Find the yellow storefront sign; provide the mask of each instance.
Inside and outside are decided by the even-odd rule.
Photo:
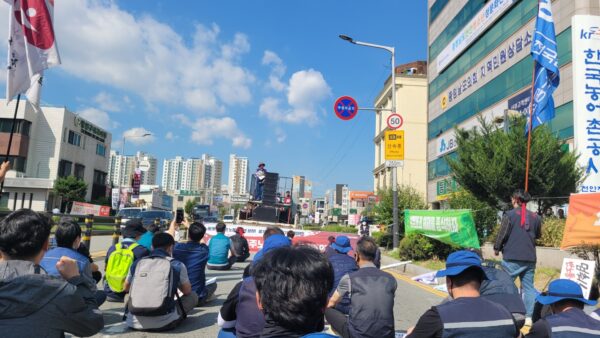
[[[385,160],[387,161],[391,160],[402,161],[404,160],[404,130],[386,130],[384,135],[385,137]]]

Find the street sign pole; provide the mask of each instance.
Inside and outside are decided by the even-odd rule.
[[[399,247],[399,234],[398,211],[398,198],[397,175],[397,167],[392,167],[392,181],[393,203],[393,247],[394,249]],[[395,49],[393,46],[391,49],[391,68],[392,76],[391,74],[392,97],[392,113],[397,113],[396,108],[396,91],[395,78],[396,80],[395,71]]]

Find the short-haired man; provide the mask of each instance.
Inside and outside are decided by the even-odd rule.
[[[207,267],[210,270],[229,270],[237,260],[237,256],[230,239],[225,235],[226,225],[222,222],[216,223],[216,235],[209,240],[209,257]]]
[[[2,337],[63,337],[65,332],[78,336],[90,336],[100,331],[104,325],[102,313],[97,309],[96,300],[86,281],[80,274],[76,261],[67,257],[61,257],[56,266],[61,278],[47,275],[38,265],[49,246],[51,222],[48,217],[27,209],[22,209],[13,212],[5,217],[0,223],[0,332]]]
[[[237,337],[259,337],[265,324],[264,316],[257,306],[256,293],[256,286],[254,280],[251,276],[245,276],[242,282],[239,282],[232,290],[220,310],[218,318],[219,326],[230,331],[237,332]],[[256,264],[262,260],[262,255],[281,247],[289,247],[291,244],[288,238],[278,232],[279,228],[272,228],[272,231],[267,231],[263,234],[264,244],[260,258],[256,253],[253,263]],[[253,271],[254,264],[252,265],[250,271]]]
[[[55,238],[57,246],[47,251],[39,265],[50,275],[55,276],[61,276],[56,267],[56,265],[64,255],[76,261],[78,266],[80,275],[86,280],[90,289],[94,293],[98,307],[103,304],[106,299],[106,295],[102,290],[97,290],[96,283],[92,274],[92,269],[88,257],[82,254],[77,251],[81,244],[81,229],[78,223],[73,218],[62,218],[59,223],[55,231]]]
[[[333,268],[334,274],[334,283],[329,295],[330,298],[337,288],[342,277],[359,269],[355,259],[347,254],[352,250],[350,239],[344,235],[339,235],[331,245],[334,252],[327,257]],[[350,306],[350,300],[349,295],[345,295],[336,306],[336,309],[346,314],[349,312]]]
[[[481,266],[481,261],[478,255],[470,251],[463,250],[451,253],[446,262],[446,269],[437,272],[435,277],[446,277],[446,285],[452,300],[433,307],[422,315],[414,328],[409,329],[407,338],[465,337],[474,337],[497,338],[516,337],[520,335],[511,314],[504,306],[480,297],[480,286],[483,279],[487,278]]]
[[[374,240],[369,237],[363,237],[357,242],[355,258],[360,270],[343,276],[336,290],[330,300],[325,315],[332,328],[344,338],[355,337],[392,338],[395,336],[393,307],[397,283],[394,277],[378,269],[373,262],[378,248]],[[342,312],[334,308],[347,294],[350,298],[351,308],[348,317]]]
[[[258,303],[265,316],[265,324],[260,337],[315,337],[334,337],[320,333],[324,327],[323,315],[326,308],[329,292],[333,284],[333,270],[327,259],[314,248],[307,246],[298,246],[296,247],[284,247],[273,250],[265,254],[263,258],[255,267],[253,272],[258,298]]]
[[[536,291],[534,285],[534,279],[536,263],[536,239],[539,239],[541,235],[541,222],[540,218],[537,214],[526,209],[526,204],[531,198],[530,194],[521,190],[517,190],[512,194],[511,201],[514,208],[506,213],[502,219],[500,229],[494,245],[494,249],[496,256],[502,251],[502,267],[514,280],[519,276],[526,310],[527,324],[525,325],[530,325],[535,301]]]
[[[536,300],[543,305],[550,305],[553,314],[541,319],[534,323],[526,337],[529,338],[583,338],[600,337],[600,322],[594,319],[583,311],[584,304],[593,305],[597,305],[596,301],[589,300],[584,297],[580,286],[576,283],[570,280],[564,279],[557,279],[550,283],[547,293],[538,295]]]
[[[125,297],[125,280],[132,264],[136,261],[144,257],[149,255],[149,251],[144,247],[136,243],[146,231],[142,224],[141,220],[137,219],[132,219],[127,222],[125,227],[122,232],[123,238],[121,242],[111,246],[107,251],[105,262],[105,271],[104,290],[107,295],[108,302],[123,302]],[[124,259],[115,259],[120,256],[126,258],[131,256],[131,252],[133,255],[133,260],[126,266],[122,264],[112,264],[118,262],[124,262]]]
[[[184,243],[176,243],[173,252],[173,257],[184,264],[187,270],[189,279],[192,285],[192,289],[198,296],[198,306],[201,306],[210,301],[217,287],[217,282],[206,286],[206,279],[205,270],[209,254],[209,249],[207,245],[201,242],[206,232],[205,226],[200,222],[195,221],[189,224],[187,220],[182,221],[188,230],[188,241]],[[173,220],[168,231],[172,236],[175,231],[175,220]]]
[[[193,291],[188,275],[186,267],[183,263],[175,259],[171,259],[173,250],[175,243],[173,236],[167,233],[158,233],[153,236],[152,243],[153,250],[150,255],[135,262],[132,266],[126,282],[126,289],[131,291],[128,304],[130,310],[127,314],[127,325],[133,329],[142,330],[153,330],[160,331],[175,328],[198,303],[198,295]],[[172,293],[174,295],[179,291],[182,293],[177,302],[172,302],[171,308],[166,314],[151,316],[144,316],[132,314],[131,309],[135,303],[137,296],[145,297],[143,293],[137,294],[134,289],[136,286],[136,278],[142,278],[141,274],[136,274],[136,269],[146,260],[152,260],[158,258],[165,258],[169,259],[173,278]],[[149,270],[143,276],[151,275],[153,271]]]

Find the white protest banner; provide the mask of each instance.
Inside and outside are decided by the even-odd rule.
[[[568,279],[577,283],[581,286],[584,298],[589,298],[590,291],[592,286],[592,282],[594,277],[595,267],[595,261],[589,261],[585,260],[568,258],[564,258],[560,277],[562,279]]]

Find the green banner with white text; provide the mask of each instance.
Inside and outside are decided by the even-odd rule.
[[[479,241],[475,226],[473,217],[470,210],[405,210],[405,234],[418,233],[445,243],[466,248],[480,248]]]

